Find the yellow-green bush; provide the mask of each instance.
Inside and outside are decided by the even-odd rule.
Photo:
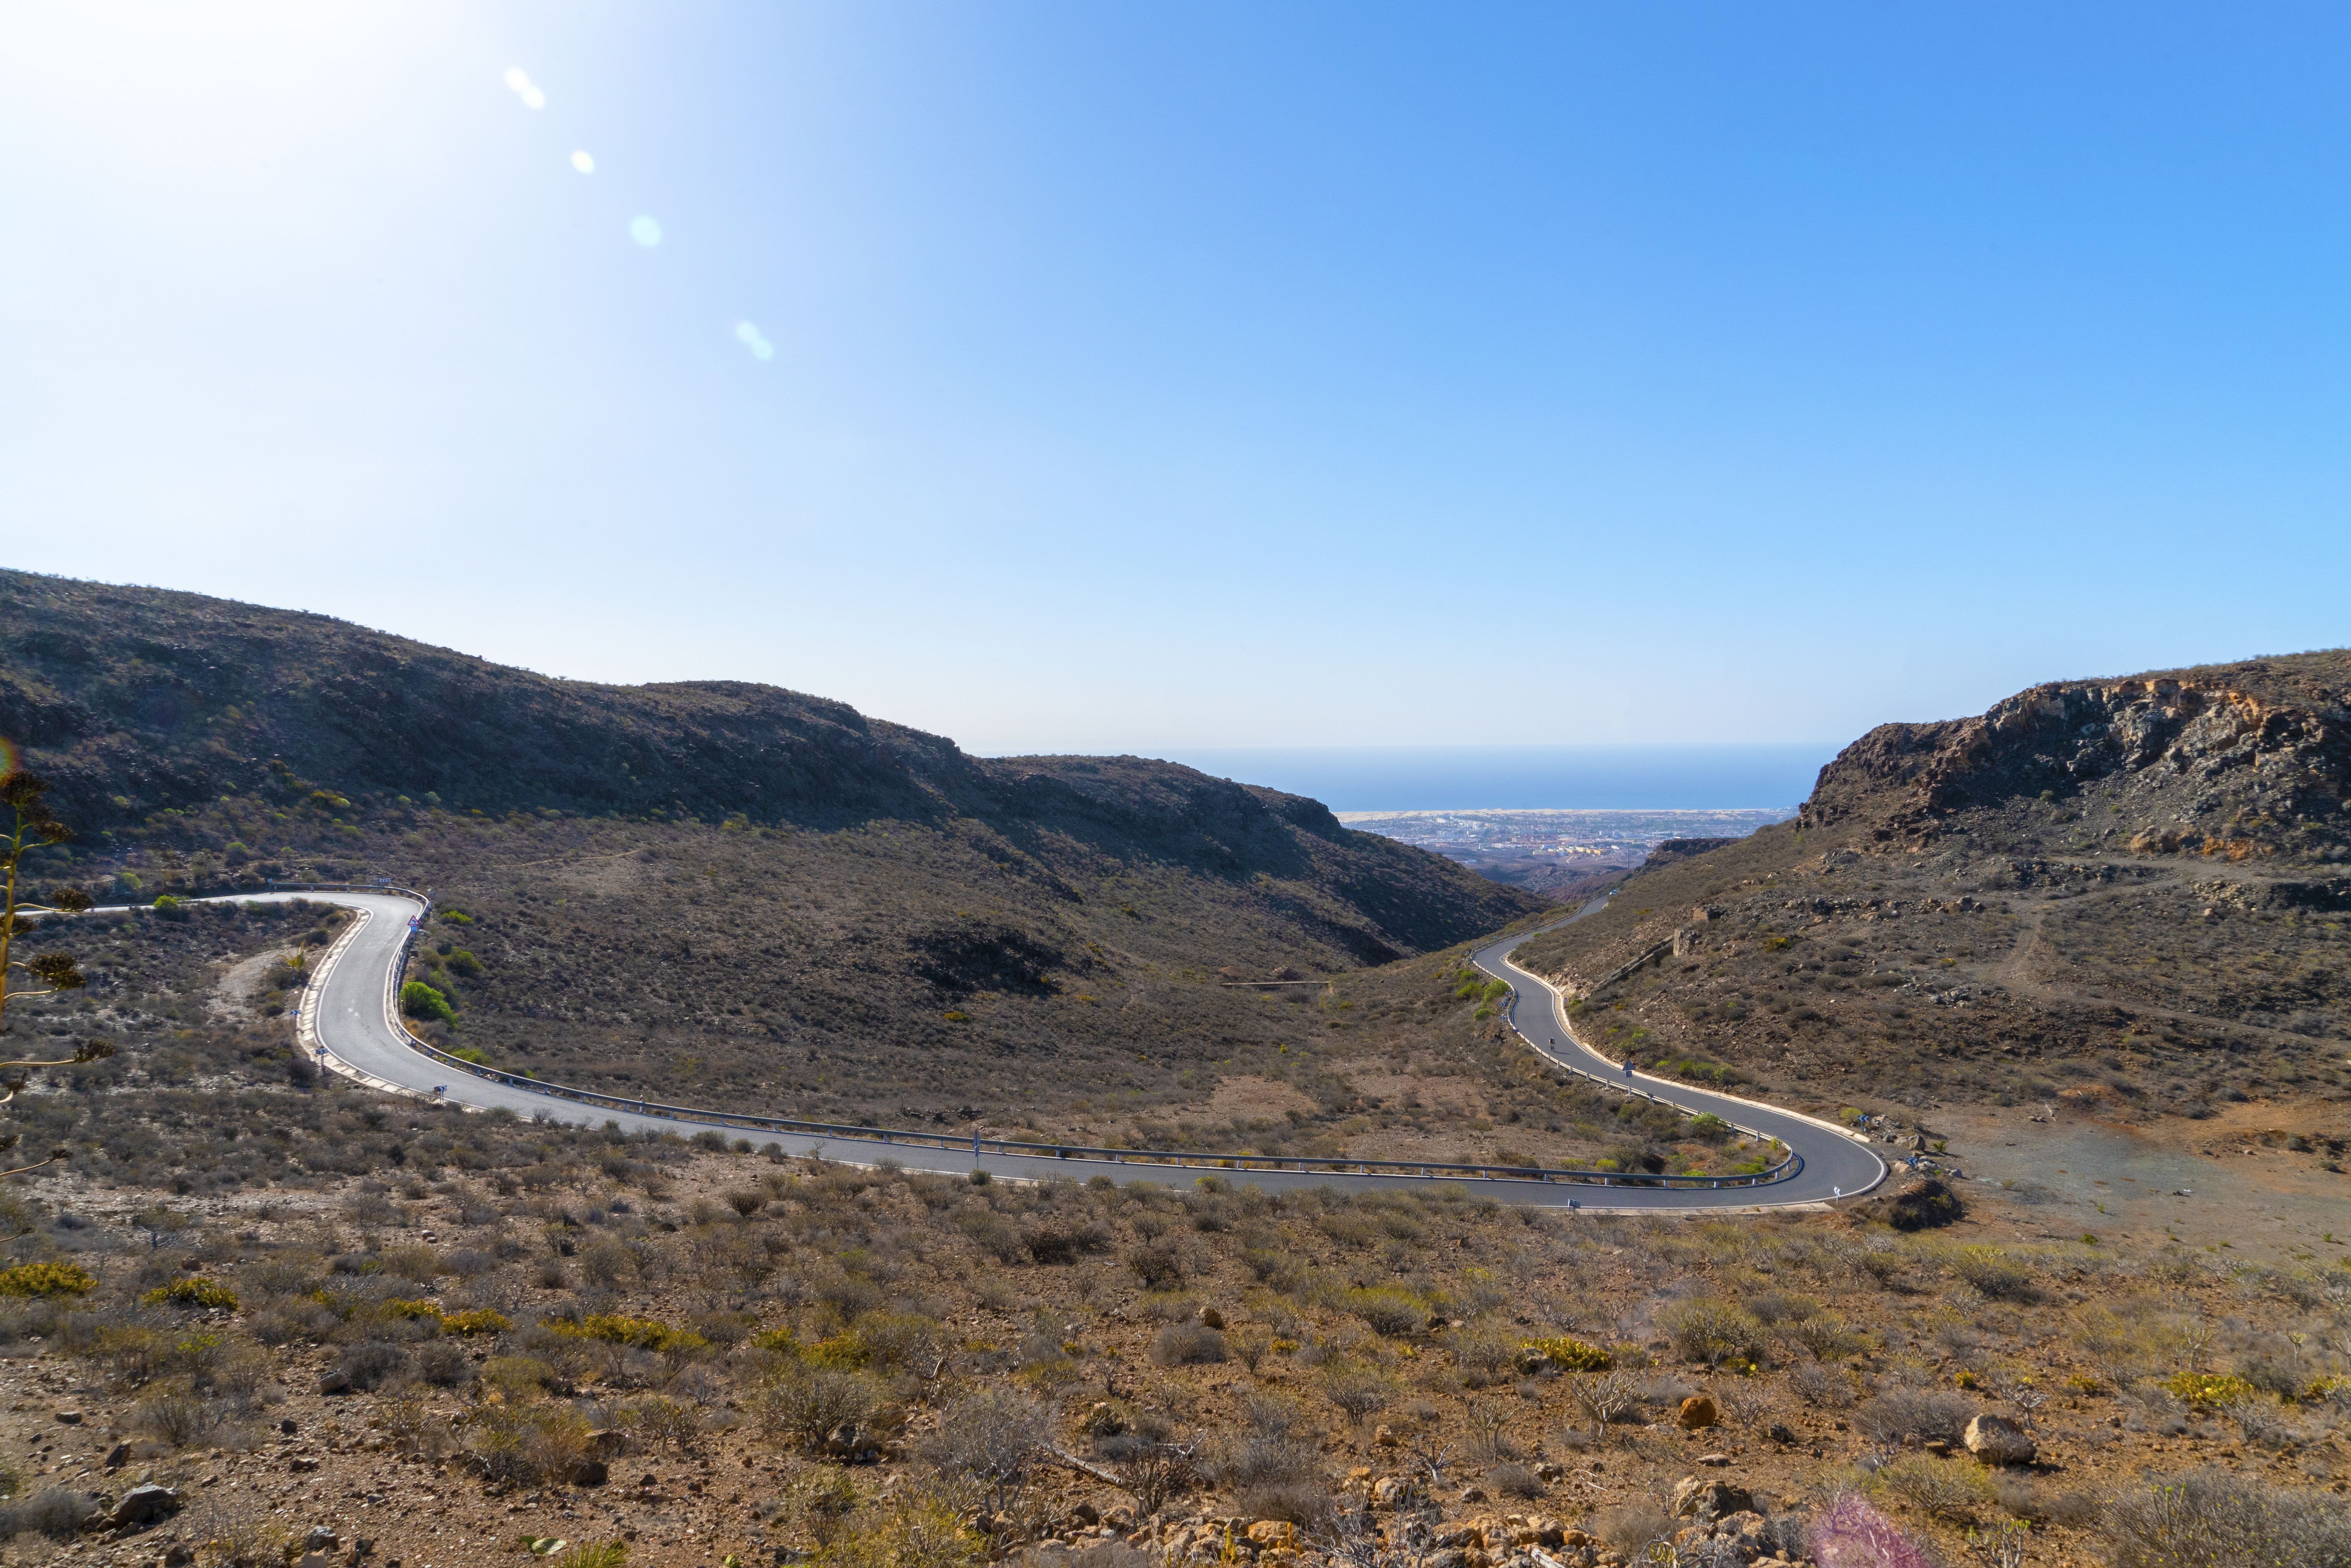
[[[29,1298],[83,1294],[97,1285],[96,1278],[77,1264],[34,1261],[0,1270],[0,1296]]]
[[[441,1320],[444,1332],[454,1334],[502,1333],[512,1330],[512,1322],[505,1314],[494,1309],[482,1308],[444,1315]]]
[[[802,1358],[812,1365],[837,1370],[852,1371],[863,1369],[872,1358],[870,1351],[861,1336],[852,1330],[830,1336],[805,1349]]]
[[[963,1513],[955,1500],[926,1490],[911,1490],[857,1511],[812,1559],[815,1568],[975,1568],[987,1559],[987,1542],[965,1525]]]
[[[392,1299],[384,1303],[384,1311],[393,1316],[406,1320],[440,1319],[442,1315],[437,1306],[426,1300]]]
[[[568,1337],[591,1339],[613,1344],[640,1347],[671,1354],[685,1354],[707,1348],[709,1342],[700,1334],[678,1329],[658,1320],[634,1318],[618,1314],[593,1314],[576,1322],[550,1319],[545,1325],[550,1332]]]
[[[2249,1381],[2234,1375],[2180,1372],[2163,1381],[2160,1385],[2164,1391],[2185,1403],[2200,1407],[2237,1404],[2252,1397],[2258,1392]]]
[[[147,1291],[141,1298],[142,1303],[150,1305],[172,1305],[236,1310],[239,1299],[228,1288],[214,1281],[203,1279],[182,1279]]]
[[[1572,1372],[1600,1372],[1613,1369],[1613,1357],[1605,1350],[1572,1337],[1557,1336],[1524,1342],[1521,1354],[1528,1358],[1541,1357],[1562,1370]]]

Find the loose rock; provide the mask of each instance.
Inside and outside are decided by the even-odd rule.
[[[1997,1466],[2023,1465],[2034,1461],[2038,1448],[2032,1438],[2001,1416],[1980,1413],[1970,1421],[1962,1435],[1966,1449],[1984,1464]]]
[[[1690,1477],[1677,1484],[1673,1498],[1673,1511],[1676,1517],[1688,1517],[1708,1522],[1738,1513],[1756,1511],[1750,1490],[1726,1481]]]
[[[153,1524],[178,1512],[183,1501],[175,1490],[160,1485],[149,1484],[135,1487],[118,1502],[110,1516],[110,1523],[118,1528],[139,1528]]]

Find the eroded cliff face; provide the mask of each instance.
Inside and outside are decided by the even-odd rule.
[[[2252,1099],[2311,1095],[2351,1104],[2343,1044],[2351,1035],[2351,653],[2036,685],[1970,719],[1878,727],[1831,762],[1796,821],[1691,856],[1656,858],[1627,880],[1604,912],[1530,940],[1516,956],[1576,998],[1574,1029],[1588,1044],[1656,1070],[1809,1103],[1832,1092],[1852,1103],[1929,1106],[1953,1099],[2079,1106],[2125,1121],[2165,1113],[2200,1117]]]
[[[2222,665],[2203,680],[2195,674],[2044,684],[2005,700],[1979,717],[1929,724],[1880,726],[1829,763],[1798,820],[1805,830],[1856,828],[1856,842],[1886,851],[1917,852],[1970,826],[1970,819],[2019,800],[2099,806],[2116,821],[2095,824],[2131,852],[2331,862],[2345,859],[2351,839],[2345,801],[2351,783],[2351,724],[2325,688],[2300,702],[2242,688]]]

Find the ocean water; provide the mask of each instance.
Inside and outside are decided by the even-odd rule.
[[[1258,747],[1184,749],[1164,753],[1166,758],[1218,777],[1313,797],[1336,811],[1368,811],[1576,809],[1599,810],[1708,810],[1792,808],[1810,794],[1818,771],[1840,748],[1834,742],[1765,745],[1625,745],[1388,747]]]

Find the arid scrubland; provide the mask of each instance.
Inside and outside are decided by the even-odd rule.
[[[186,1197],[79,1176],[44,1178],[11,1195],[0,1306],[8,1561],[156,1562],[279,1563],[289,1548],[407,1565],[480,1563],[561,1539],[559,1554],[615,1542],[639,1564],[793,1560],[911,1567],[1081,1552],[1101,1561],[1420,1563],[1441,1568],[1645,1561],[1842,1561],[1810,1532],[1824,1507],[1851,1492],[1953,1562],[1980,1546],[2042,1563],[2340,1562],[2351,1455],[2351,1270],[2229,1267],[2214,1254],[1990,1241],[1996,1219],[1905,1237],[1844,1216],[1646,1220],[1510,1209],[1468,1190],[1277,1197],[1209,1178],[1184,1190],[1069,1181],[1036,1186],[815,1165],[776,1149],[603,1134],[322,1092],[340,1130],[371,1142],[375,1172]],[[2180,1556],[2145,1516],[2189,1497],[2215,1518],[2226,1552]],[[2262,1528],[2306,1531],[2316,1555],[2260,1556]]]

